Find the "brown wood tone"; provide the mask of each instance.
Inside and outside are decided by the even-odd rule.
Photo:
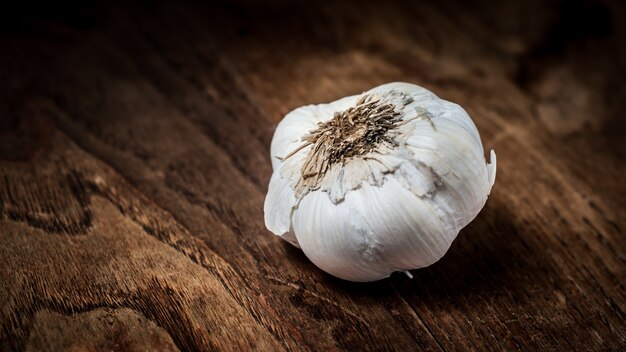
[[[0,38],[0,350],[359,350],[461,350],[626,351],[626,84],[626,7],[623,2],[507,2],[493,5],[477,0],[463,3],[383,2],[376,1],[332,2],[240,1],[224,4],[88,5],[28,7],[2,13]],[[271,173],[269,145],[275,125],[291,109],[306,104],[331,101],[391,81],[415,82],[465,107],[478,125],[486,149],[494,148],[498,155],[497,180],[487,205],[475,221],[463,230],[444,258],[429,268],[412,271],[413,279],[397,273],[379,283],[357,284],[338,280],[320,271],[299,251],[272,235],[263,225],[263,201]]]

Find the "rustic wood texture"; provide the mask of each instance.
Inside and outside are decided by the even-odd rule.
[[[264,2],[184,5],[83,5],[18,9],[2,13],[0,45],[0,350],[432,350],[626,350],[626,121],[626,10],[623,2],[514,2],[488,5],[482,1],[430,4],[419,2]],[[498,151],[498,177],[488,203],[476,220],[463,230],[444,259],[429,268],[413,271],[413,280],[398,274],[377,283],[355,284],[335,279],[318,270],[301,252],[275,237],[264,228],[262,206],[271,171],[268,148],[275,125],[289,110],[305,104],[329,101],[393,80],[415,82],[466,108],[477,124],[486,148]]]

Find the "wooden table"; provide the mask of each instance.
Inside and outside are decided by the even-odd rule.
[[[52,5],[3,13],[0,42],[0,350],[400,350],[626,350],[626,125],[624,117],[626,90],[626,10],[621,2],[545,4],[536,1],[491,5],[482,2],[427,4],[419,2],[326,2],[318,4],[275,1],[211,5],[80,5],[59,9]],[[300,252],[265,230],[262,206],[270,175],[269,145],[276,123],[290,110],[303,104],[326,102],[390,81],[415,82],[466,108],[478,126],[486,149],[493,148],[498,152],[498,179],[486,206],[474,222],[462,231],[443,260],[428,268],[414,271],[412,280],[401,274],[368,285],[345,282],[322,273]]]

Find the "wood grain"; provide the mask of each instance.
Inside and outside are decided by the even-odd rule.
[[[619,1],[559,3],[517,2],[496,5],[478,1],[465,3],[365,2],[300,3],[239,1],[226,4],[86,5],[18,9],[4,16],[0,34],[0,209],[0,350],[566,350],[626,350],[626,210],[626,85],[626,8]],[[300,105],[330,101],[394,80],[415,82],[465,107],[478,125],[485,147],[498,152],[498,178],[489,201],[477,219],[463,230],[443,260],[428,268],[413,271],[413,281],[400,274],[377,283],[357,284],[334,279],[319,270],[298,250],[276,238],[264,228],[262,206],[271,171],[269,145],[274,128],[285,113]]]

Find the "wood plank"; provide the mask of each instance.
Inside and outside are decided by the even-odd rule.
[[[139,350],[155,348],[189,350],[620,350],[626,348],[626,247],[624,243],[626,176],[623,112],[625,91],[618,78],[626,72],[623,4],[580,2],[565,8],[532,1],[499,5],[395,2],[387,7],[374,2],[301,4],[235,2],[227,5],[161,4],[152,8],[135,4],[79,8],[74,16],[88,15],[82,26],[63,16],[29,24],[25,32],[15,25],[1,35],[0,76],[0,169],[0,350],[77,348]],[[476,220],[462,231],[447,255],[432,267],[413,271],[413,281],[399,274],[377,283],[353,284],[330,277],[311,264],[301,252],[271,235],[263,225],[262,205],[271,170],[268,147],[276,123],[288,111],[303,104],[330,101],[393,80],[416,82],[465,107],[479,127],[485,147],[498,151],[498,179],[488,204]],[[571,26],[585,14],[590,20],[578,32]],[[532,19],[519,18],[518,13],[533,15]]]

